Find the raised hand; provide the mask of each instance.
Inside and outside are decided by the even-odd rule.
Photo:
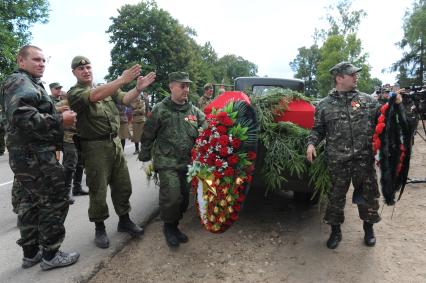
[[[139,76],[137,80],[136,89],[139,93],[148,86],[155,81],[156,75],[157,74],[153,72],[151,72],[146,75],[147,76]]]
[[[141,71],[141,66],[138,64],[135,65],[124,71],[123,72],[121,76],[121,77],[123,84],[128,84],[139,76]]]

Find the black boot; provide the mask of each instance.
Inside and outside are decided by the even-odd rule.
[[[88,195],[89,194],[88,192],[83,190],[81,185],[83,173],[83,166],[77,165],[77,167],[73,177],[73,187],[72,191],[74,196],[84,195]]]
[[[119,217],[119,221],[117,229],[118,232],[125,232],[129,234],[134,237],[142,236],[144,233],[144,229],[141,227],[140,227],[130,220],[129,215],[130,214],[126,214]]]
[[[172,248],[176,248],[179,247],[179,241],[176,234],[176,230],[175,223],[164,223],[163,230],[164,235],[168,246]]]
[[[109,247],[109,240],[107,236],[105,226],[103,222],[95,222],[96,227],[95,230],[95,245],[100,248],[105,249]]]
[[[178,226],[179,222],[177,222],[173,225],[175,225],[175,234],[177,238],[180,243],[186,243],[188,242],[188,238],[187,235],[186,235],[179,230]]]
[[[339,244],[339,243],[342,239],[342,235],[340,227],[340,225],[331,225],[331,229],[332,229],[330,236],[327,242],[327,247],[330,249],[336,249]]]
[[[71,184],[73,176],[73,172],[72,170],[64,169],[65,181],[65,186],[68,192],[68,202],[70,205],[74,204],[75,201],[72,196],[71,189]]]
[[[373,228],[373,224],[369,223],[368,223],[364,221],[363,225],[364,233],[365,231],[364,240],[365,244],[370,247],[375,246],[376,242],[376,238],[375,237]]]

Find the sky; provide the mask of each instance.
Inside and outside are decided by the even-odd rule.
[[[293,78],[294,74],[289,65],[298,54],[298,48],[312,46],[314,30],[326,27],[325,15],[327,6],[336,4],[336,0],[250,0],[156,0],[158,7],[167,11],[183,25],[193,28],[197,34],[196,41],[201,45],[209,41],[219,57],[229,54],[235,54],[258,65],[258,75],[263,76],[283,78]],[[64,85],[64,90],[68,90],[76,81],[71,71],[71,61],[74,56],[81,55],[88,57],[91,61],[96,84],[103,82],[111,62],[110,51],[113,45],[109,43],[109,35],[105,32],[112,23],[110,18],[118,15],[117,11],[123,4],[137,4],[138,0],[76,0],[70,1],[50,0],[50,14],[48,24],[35,24],[31,30],[33,37],[31,43],[42,48],[48,61],[43,79],[47,84],[57,81]],[[353,9],[364,9],[368,15],[362,20],[358,35],[362,42],[363,51],[369,54],[368,62],[372,68],[371,75],[380,79],[384,83],[394,84],[396,73],[381,72],[401,58],[402,51],[394,44],[403,37],[402,22],[405,11],[412,7],[412,0],[399,0],[395,1],[381,0],[353,0]]]

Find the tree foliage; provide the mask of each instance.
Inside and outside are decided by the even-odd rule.
[[[325,96],[334,85],[329,69],[341,61],[349,61],[363,68],[358,81],[358,89],[364,92],[371,93],[374,89],[376,83],[380,81],[376,78],[371,78],[370,71],[370,67],[367,62],[368,54],[363,52],[362,44],[361,40],[357,37],[357,32],[362,19],[367,14],[362,10],[351,10],[352,1],[350,0],[342,0],[335,6],[328,6],[326,17],[329,25],[328,29],[324,29],[320,31],[315,31],[314,38],[316,43],[309,48],[303,47],[299,49],[299,55],[289,64],[296,73],[295,77],[304,79],[310,96],[319,92],[319,96]],[[322,41],[322,45],[318,48],[317,41]]]
[[[296,73],[295,78],[301,79],[305,81],[305,94],[308,96],[316,96],[318,93],[317,68],[318,64],[321,59],[320,54],[320,50],[317,44],[315,44],[308,48],[304,47],[298,48],[298,54],[294,60],[290,63],[291,69]]]
[[[229,55],[219,58],[209,42],[200,47],[194,40],[196,33],[193,29],[183,26],[166,11],[158,7],[154,0],[146,0],[134,5],[125,5],[120,8],[118,16],[112,18],[112,24],[107,31],[110,35],[110,42],[114,44],[111,54],[112,64],[109,69],[109,73],[106,77],[107,80],[112,80],[118,77],[129,66],[136,63],[141,63],[144,73],[151,71],[156,71],[157,75],[156,81],[150,89],[158,98],[168,93],[168,73],[175,71],[184,71],[188,72],[192,81],[191,88],[193,93],[203,94],[203,85],[208,82],[231,81],[235,76],[252,75],[257,72],[257,66],[239,56]],[[192,96],[195,100],[197,96]]]
[[[16,55],[19,49],[23,45],[28,44],[31,38],[31,33],[28,29],[35,23],[47,23],[49,12],[49,5],[47,0],[2,0],[0,3],[0,81],[7,75],[12,72],[16,65]]]
[[[391,71],[399,71],[398,78],[400,85],[406,86],[413,84],[421,85],[423,83],[423,76],[425,76],[426,52],[426,0],[418,0],[413,3],[412,10],[407,11],[404,17],[403,26],[404,35],[401,41],[396,44],[404,51],[401,59],[392,65]]]

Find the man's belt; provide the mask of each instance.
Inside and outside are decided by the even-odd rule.
[[[103,141],[107,140],[112,141],[116,136],[117,138],[117,133],[110,133],[110,134],[102,136],[100,136],[96,138],[87,139],[85,138],[80,138],[81,141]]]

